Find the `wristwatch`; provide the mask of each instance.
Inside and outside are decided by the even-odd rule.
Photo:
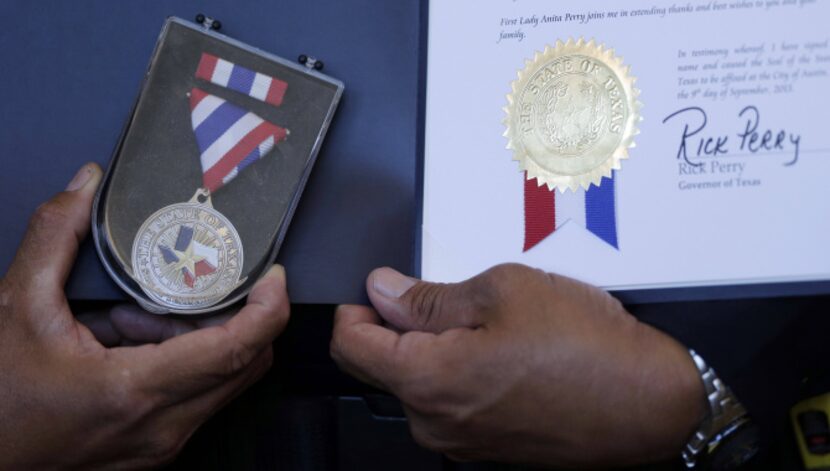
[[[760,438],[758,429],[751,420],[746,410],[729,388],[723,383],[716,373],[693,349],[689,351],[700,374],[705,390],[708,407],[707,413],[701,425],[683,449],[682,458],[687,468],[692,469],[727,470],[734,469],[748,462],[758,453]]]

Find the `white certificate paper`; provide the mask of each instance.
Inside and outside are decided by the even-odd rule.
[[[421,276],[431,281],[461,281],[499,263],[520,262],[615,290],[775,283],[830,280],[830,28],[830,0],[727,0],[676,2],[573,0],[443,0],[430,2],[421,261]],[[504,117],[512,82],[537,51],[569,39],[590,38],[614,51],[632,70],[643,106],[634,148],[615,175],[616,247],[586,229],[586,221],[577,215],[530,249],[525,251],[525,177],[506,145]]]

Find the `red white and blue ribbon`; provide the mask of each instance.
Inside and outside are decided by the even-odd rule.
[[[282,104],[287,88],[287,83],[278,79],[241,66],[207,53],[203,53],[196,73],[196,77],[212,83],[244,94],[261,101],[277,106]]]
[[[201,162],[203,173],[203,187],[214,192],[235,178],[241,170],[270,152],[276,144],[286,138],[287,130],[264,120],[256,114],[247,111],[221,98],[209,94],[198,88],[192,88],[190,99],[192,125],[201,154]]]
[[[589,190],[580,189],[576,192],[568,191],[564,193],[549,190],[546,185],[539,186],[536,179],[525,179],[525,252],[533,248],[570,220],[583,227],[613,247],[618,249],[615,201],[615,181],[616,171],[611,178],[603,178],[600,186],[592,185]]]
[[[196,278],[214,273],[218,264],[218,249],[201,244],[193,239],[194,229],[187,226],[181,226],[174,247],[168,247],[164,245],[159,246],[165,263],[181,270],[184,281],[187,286],[193,288]]]

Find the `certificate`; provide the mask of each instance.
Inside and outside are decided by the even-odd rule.
[[[826,290],[830,277],[830,34],[824,24],[830,16],[830,2],[815,0],[729,0],[645,3],[638,1],[453,0],[430,3],[421,239],[421,277],[432,281],[461,281],[499,263],[518,262],[579,279],[621,293],[672,289],[818,283]]]

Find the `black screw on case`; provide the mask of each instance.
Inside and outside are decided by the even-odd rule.
[[[298,62],[301,64],[318,71],[322,70],[324,66],[323,62],[313,57],[310,57],[302,53],[298,58]]]
[[[217,31],[221,28],[221,22],[218,20],[212,19],[201,13],[198,13],[195,18],[195,22],[200,25],[201,25],[207,29],[211,29]]]

